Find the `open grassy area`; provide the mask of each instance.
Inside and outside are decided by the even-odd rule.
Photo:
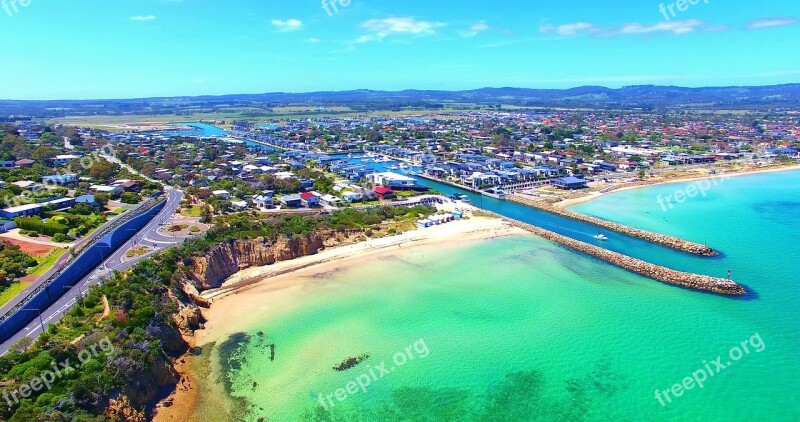
[[[37,266],[33,267],[28,270],[28,275],[35,276],[40,276],[46,272],[53,267],[56,262],[63,254],[68,250],[59,248],[54,250],[49,254],[44,257],[36,258],[39,264]]]
[[[473,110],[478,104],[462,103],[452,103],[446,105],[446,109],[424,109],[378,110],[366,112],[355,111],[348,107],[340,106],[321,107],[297,106],[286,106],[276,107],[269,111],[261,109],[232,109],[216,113],[201,113],[185,115],[136,115],[114,116],[68,116],[48,120],[47,123],[51,123],[107,130],[112,132],[130,130],[127,126],[147,122],[166,124],[171,123],[200,121],[211,122],[216,122],[224,128],[230,128],[231,121],[245,119],[257,122],[267,122],[296,119],[309,119],[331,117],[345,118],[358,116],[385,117],[413,116],[446,113]]]
[[[30,286],[34,282],[27,281],[23,281],[12,284],[12,286],[0,293],[0,306],[4,305],[18,295],[21,291]]]
[[[180,215],[186,217],[200,217],[202,214],[202,207],[199,205],[194,205],[189,208],[181,208],[180,211]]]

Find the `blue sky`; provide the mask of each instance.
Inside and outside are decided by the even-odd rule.
[[[785,0],[701,0],[695,5],[655,0],[566,0],[562,1],[476,0],[446,1],[424,0],[360,0],[327,2],[329,14],[318,0],[5,0],[0,9],[1,62],[0,71],[0,99],[78,99],[362,89],[390,90],[413,89],[470,89],[484,87],[564,88],[585,85],[619,86],[641,84],[694,86],[757,85],[800,82],[800,2]]]

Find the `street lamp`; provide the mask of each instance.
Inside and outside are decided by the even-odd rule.
[[[41,312],[42,312],[40,308],[28,308],[29,310],[33,310],[37,311],[40,324],[41,332],[44,333],[44,328],[43,321],[41,316]]]

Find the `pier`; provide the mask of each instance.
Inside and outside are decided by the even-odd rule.
[[[706,256],[715,256],[719,253],[707,245],[703,245],[667,235],[659,234],[626,226],[621,224],[577,213],[542,202],[530,199],[517,195],[511,195],[507,197],[507,200],[528,206],[550,213],[578,221],[590,224],[619,233],[649,241],[664,246],[681,251],[697,255]]]
[[[661,282],[695,290],[711,292],[724,295],[741,296],[746,294],[744,287],[732,280],[678,271],[653,264],[577,240],[528,224],[487,211],[481,210],[475,210],[474,215],[484,215],[501,219],[516,227],[520,228],[545,239],[555,242],[572,249],[595,257],[616,266]]]

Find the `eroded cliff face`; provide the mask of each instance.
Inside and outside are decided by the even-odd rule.
[[[191,262],[187,263],[186,272],[190,282],[199,292],[220,287],[227,278],[242,270],[256,266],[263,266],[304,256],[315,254],[326,247],[326,241],[330,240],[328,235],[310,234],[305,236],[290,239],[283,237],[275,241],[271,241],[261,238],[250,240],[231,240],[218,245],[209,250],[204,257],[192,257]]]

